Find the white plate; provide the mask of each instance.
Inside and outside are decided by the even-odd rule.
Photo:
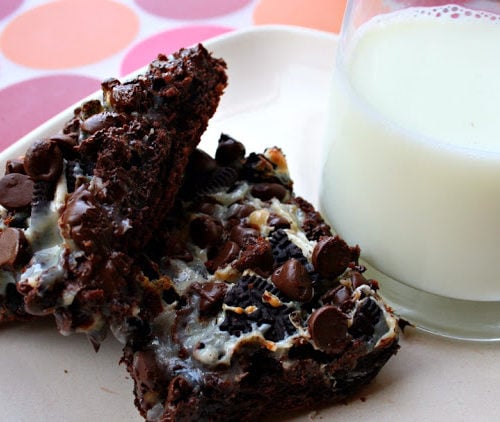
[[[269,146],[278,145],[286,152],[297,192],[313,202],[317,200],[321,141],[327,112],[328,88],[336,44],[336,36],[314,31],[273,25],[231,33],[205,43],[214,53],[227,61],[229,70],[229,87],[202,142],[204,148],[213,153],[220,132],[225,132],[244,142],[248,150],[260,151]],[[133,405],[132,384],[124,368],[118,365],[122,348],[112,337],[106,340],[99,353],[95,354],[86,339],[79,334],[64,338],[56,332],[51,321],[29,324],[13,324],[0,328],[0,421],[76,422],[99,421],[142,421]],[[416,332],[411,332],[402,338],[402,349],[383,369],[375,381],[347,403],[289,417],[290,421],[330,420],[377,421],[381,420],[414,421],[500,421],[500,346],[449,341]],[[72,114],[71,107],[24,138],[0,155],[0,169],[6,159],[22,154],[28,143],[37,138],[55,133]]]

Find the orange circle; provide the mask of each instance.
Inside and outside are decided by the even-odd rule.
[[[347,0],[260,0],[254,11],[253,19],[256,24],[282,24],[302,26],[320,30],[339,33],[346,3]]]
[[[19,64],[34,68],[49,69],[57,69],[75,67],[94,63],[113,54],[126,47],[135,37],[139,28],[139,19],[131,9],[114,1],[104,0],[59,0],[32,9],[14,18],[5,28],[0,37],[0,48],[7,58]]]

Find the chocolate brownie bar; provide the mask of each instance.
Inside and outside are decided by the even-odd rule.
[[[176,205],[162,223],[162,227],[144,250],[142,265],[144,283],[161,295],[163,311],[151,321],[130,318],[127,342],[123,359],[134,382],[135,402],[142,416],[149,421],[251,421],[285,410],[308,409],[343,399],[375,376],[386,362],[398,350],[398,328],[396,319],[377,294],[378,282],[363,277],[364,268],[358,264],[360,249],[349,245],[333,234],[318,212],[305,200],[295,196],[284,155],[279,148],[270,148],[261,154],[246,154],[244,145],[223,134],[214,158],[197,149],[192,155]]]
[[[2,316],[4,320],[27,314],[36,315],[54,314],[61,333],[85,332],[97,346],[109,327],[140,311],[137,307],[142,293],[140,283],[136,282],[135,256],[140,252],[172,205],[181,183],[189,156],[196,147],[219,102],[227,81],[224,62],[211,56],[202,45],[188,49],[183,49],[169,57],[160,54],[144,74],[124,83],[112,78],[102,84],[103,100],[90,100],[77,109],[60,134],[34,142],[21,160],[9,163],[6,175],[0,181],[3,230],[0,235],[0,245],[8,245],[9,252],[0,257],[0,297],[3,301]]]

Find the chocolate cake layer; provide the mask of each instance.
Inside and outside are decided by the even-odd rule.
[[[244,145],[223,134],[214,159],[198,149],[193,153],[177,203],[144,251],[142,265],[144,281],[151,291],[160,293],[162,310],[153,320],[129,319],[124,361],[135,384],[136,405],[147,421],[251,421],[282,411],[310,409],[342,399],[373,378],[398,348],[398,328],[396,319],[377,294],[378,283],[363,276],[364,268],[358,264],[360,249],[348,245],[331,231],[320,215],[306,200],[294,196],[285,158],[279,148],[269,148],[262,154],[246,154]]]
[[[28,261],[6,256],[1,263],[0,297],[3,301],[3,320],[23,314],[55,315],[59,330],[64,333],[86,332],[97,345],[105,334],[109,325],[120,324],[123,319],[138,312],[141,288],[136,281],[135,257],[147,242],[173,203],[183,177],[188,158],[197,145],[209,119],[215,111],[226,84],[225,62],[212,57],[202,45],[189,49],[183,49],[169,57],[159,55],[144,74],[124,83],[112,78],[102,83],[103,101],[91,100],[75,110],[74,117],[58,135],[33,142],[22,159],[12,162],[0,184],[3,232],[0,241],[11,244],[16,236],[7,233],[19,233],[17,246],[12,245],[10,254],[15,256],[25,238]],[[24,305],[13,310],[11,290],[16,284],[15,303],[23,296]]]

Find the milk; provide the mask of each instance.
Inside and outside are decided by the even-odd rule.
[[[380,16],[360,27],[354,41],[345,51],[345,63],[337,63],[333,85],[331,126],[328,130],[329,145],[323,177],[321,207],[334,229],[350,243],[360,244],[365,260],[390,277],[425,291],[454,298],[474,300],[500,300],[500,17],[454,6],[431,8],[416,8]]]

